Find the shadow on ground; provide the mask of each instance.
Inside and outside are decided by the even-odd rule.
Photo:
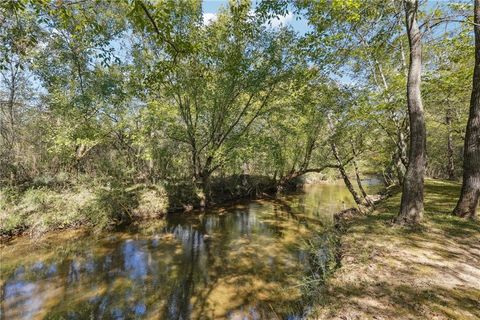
[[[425,193],[425,219],[421,226],[413,228],[395,227],[390,223],[399,210],[400,194],[395,195],[381,203],[372,215],[361,217],[349,223],[347,232],[342,238],[342,265],[328,284],[327,293],[323,296],[316,317],[325,319],[480,319],[480,226],[478,222],[464,220],[450,215],[455,205],[461,187],[455,183],[427,179]]]

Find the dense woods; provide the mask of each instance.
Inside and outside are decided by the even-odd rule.
[[[480,226],[478,219],[480,192],[480,0],[217,0],[2,0],[0,10],[0,319],[29,319],[475,319],[480,318]]]
[[[473,19],[473,6],[468,2],[420,4],[416,1],[286,1],[253,3],[241,1],[225,4],[213,18],[207,19],[200,1],[4,1],[1,6],[1,132],[0,179],[2,187],[3,232],[34,225],[24,221],[33,211],[42,211],[38,204],[53,202],[83,193],[85,200],[101,212],[115,204],[110,219],[120,222],[130,219],[134,210],[145,202],[158,211],[207,205],[229,198],[283,190],[309,172],[323,173],[323,177],[342,177],[358,205],[369,207],[369,200],[361,185],[360,177],[366,174],[381,174],[387,185],[403,185],[403,195],[397,223],[415,223],[421,220],[423,209],[423,176],[465,181],[455,214],[473,217],[479,195],[478,168],[478,67],[477,26]],[[300,17],[305,29],[300,31],[280,22],[288,13]],[[35,209],[26,211],[28,197]],[[89,218],[79,215],[74,224]],[[49,221],[56,226],[71,222]],[[474,66],[473,91],[469,90]],[[168,202],[157,203],[161,197]]]

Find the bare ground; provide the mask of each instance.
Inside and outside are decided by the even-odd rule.
[[[341,240],[341,266],[327,283],[326,291],[317,310],[316,318],[321,319],[480,319],[480,223],[461,219],[449,215],[454,206],[459,193],[459,184],[442,181],[426,180],[425,217],[421,226],[415,228],[393,227],[390,221],[398,212],[400,200],[399,193],[379,204],[374,214],[355,218],[347,223],[347,230]]]

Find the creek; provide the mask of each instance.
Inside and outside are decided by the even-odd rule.
[[[241,201],[227,206],[214,208],[202,213],[174,214],[162,220],[151,220],[139,223],[124,230],[93,235],[81,230],[52,232],[39,240],[20,237],[1,247],[1,319],[130,319],[134,318],[157,319],[254,319],[277,318],[298,319],[302,314],[302,295],[301,284],[308,270],[308,254],[303,245],[313,236],[332,225],[334,212],[353,206],[353,200],[342,182],[308,185],[301,191],[274,199]],[[372,182],[369,188],[374,190],[378,183]]]

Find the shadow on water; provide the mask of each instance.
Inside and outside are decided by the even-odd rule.
[[[18,239],[2,248],[1,275],[1,319],[61,319],[105,318],[120,319],[143,318],[153,319],[278,318],[299,318],[302,313],[301,304],[302,294],[298,285],[302,280],[308,267],[308,256],[300,244],[331,222],[333,213],[352,203],[347,191],[339,184],[308,187],[305,192],[274,200],[248,201],[201,214],[179,215],[169,217],[165,220],[149,221],[130,230],[110,233],[100,238],[75,232],[61,232],[36,243],[27,239]]]

